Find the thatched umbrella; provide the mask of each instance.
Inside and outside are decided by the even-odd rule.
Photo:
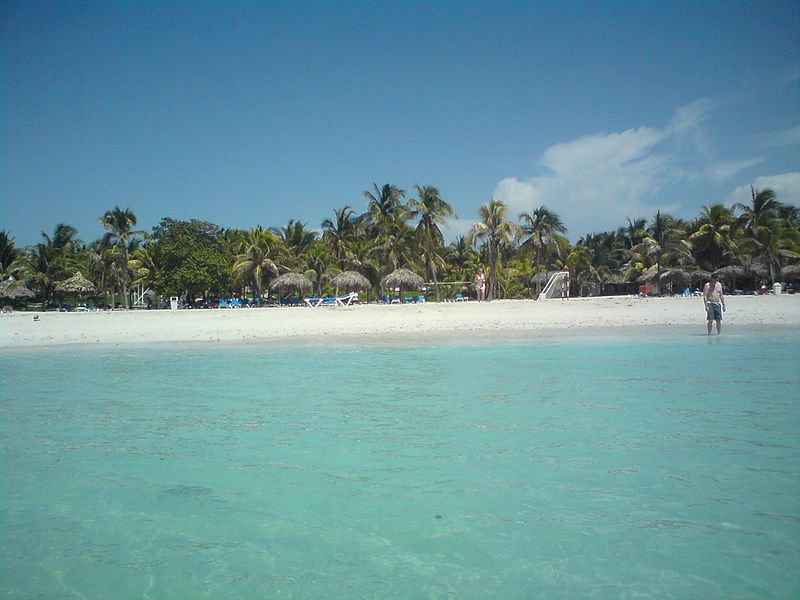
[[[672,285],[676,283],[680,285],[684,285],[689,282],[691,275],[688,271],[678,268],[668,268],[659,273],[658,279],[660,283],[665,283],[670,285],[670,289],[672,289]]]
[[[420,276],[408,269],[400,268],[385,276],[381,281],[382,287],[387,288],[414,289],[420,288],[424,284],[424,279]]]
[[[314,284],[309,278],[302,274],[293,272],[287,272],[275,278],[270,284],[270,288],[281,293],[288,291],[295,292],[299,294],[312,289]]]
[[[693,285],[704,283],[710,278],[711,274],[709,271],[701,270],[695,270],[690,273],[690,280]]]
[[[338,296],[338,289],[341,288],[348,292],[359,291],[365,291],[370,289],[371,285],[370,281],[365,276],[358,272],[350,270],[352,271],[344,271],[332,278],[332,282],[336,287]]]
[[[659,269],[654,265],[647,269],[639,276],[638,281],[641,283],[645,283],[652,282],[658,279],[659,275]]]
[[[731,265],[721,268],[714,272],[720,279],[731,281],[731,288],[736,290],[736,281],[737,277],[742,277],[747,275],[747,270],[745,267],[738,265]]]
[[[20,299],[26,299],[34,296],[35,293],[22,284],[11,278],[0,283],[0,298],[4,298],[13,300]]]
[[[96,293],[96,287],[79,272],[77,272],[72,277],[64,281],[58,283],[55,287],[56,292],[64,294],[72,294],[80,296]]]
[[[790,265],[784,266],[781,270],[781,276],[784,280],[791,281],[800,281],[800,264],[796,264],[794,265]]]

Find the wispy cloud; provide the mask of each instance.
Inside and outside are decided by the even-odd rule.
[[[718,106],[712,99],[701,99],[678,110],[668,125],[662,128],[640,127],[619,132],[594,134],[552,146],[545,151],[539,162],[545,174],[526,179],[508,178],[497,183],[494,196],[508,205],[510,215],[528,212],[543,204],[559,213],[573,234],[612,229],[618,226],[628,217],[648,216],[657,209],[676,212],[681,205],[659,203],[657,196],[665,186],[682,181],[708,181],[719,183],[762,161],[761,156],[732,161],[719,160],[712,151],[705,123]]]
[[[787,173],[767,176],[761,176],[756,178],[752,185],[755,189],[760,190],[771,188],[775,193],[778,200],[784,203],[800,206],[800,172],[791,172]],[[750,185],[747,186],[739,186],[732,192],[729,198],[729,202],[733,203],[738,202],[746,204],[751,201]]]

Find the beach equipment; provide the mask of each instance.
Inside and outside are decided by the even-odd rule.
[[[422,277],[410,270],[405,268],[399,268],[384,277],[381,281],[381,286],[385,288],[414,289],[418,289],[423,285],[424,281]]]
[[[709,271],[701,270],[696,270],[689,273],[690,277],[689,278],[691,283],[695,285],[700,284],[706,282],[710,278],[711,274]]]
[[[55,290],[57,293],[64,294],[76,295],[80,297],[97,293],[95,286],[78,271],[70,278],[55,285]]]
[[[800,264],[793,265],[789,265],[785,266],[781,269],[781,277],[788,281],[800,281]]]
[[[538,301],[543,301],[552,298],[556,293],[560,292],[562,284],[565,281],[569,278],[569,271],[561,271],[553,274],[542,292],[538,295]]]
[[[371,285],[370,281],[365,276],[358,272],[350,270],[351,271],[345,271],[333,277],[331,281],[337,290],[337,296],[340,288],[348,292],[359,291],[365,291],[370,289]]]
[[[744,267],[739,265],[730,265],[719,269],[714,272],[718,277],[724,281],[730,281],[732,288],[736,289],[736,279],[746,276],[748,274],[748,270]]]
[[[34,296],[35,293],[22,284],[10,277],[10,278],[0,283],[0,298],[4,298],[13,300],[20,299],[26,299]]]
[[[359,297],[358,292],[352,292],[342,296],[330,297],[308,298],[304,299],[304,302],[309,306],[313,308],[321,306],[340,306],[345,307],[349,306],[355,302],[358,302]]]
[[[270,284],[270,288],[275,291],[282,293],[289,291],[301,294],[310,290],[313,288],[313,282],[303,274],[294,272],[287,272],[275,278]]]

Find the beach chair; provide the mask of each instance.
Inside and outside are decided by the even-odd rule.
[[[343,296],[335,297],[335,305],[344,307],[347,306],[351,306],[354,302],[358,302],[358,292],[352,292]]]
[[[228,308],[228,300],[226,299],[220,299],[218,304],[218,308]]]
[[[459,293],[454,296],[454,301],[457,302],[464,302],[468,300],[468,298]]]
[[[321,298],[305,298],[304,300],[305,304],[312,308],[315,308],[321,305],[323,298],[319,297]]]

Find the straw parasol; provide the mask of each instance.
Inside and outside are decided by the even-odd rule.
[[[684,285],[690,281],[691,273],[681,268],[667,268],[660,273],[658,278],[660,283]]]
[[[730,266],[723,267],[715,271],[716,275],[721,278],[727,278],[729,277],[734,279],[746,275],[747,271],[744,266],[736,265],[728,265]]]
[[[704,283],[706,281],[711,277],[711,272],[699,269],[691,272],[690,275],[690,280],[692,284]]]
[[[55,292],[66,294],[74,294],[80,296],[96,293],[96,287],[79,272],[77,272],[72,277],[64,281],[58,283],[55,287]]]
[[[791,281],[800,281],[800,264],[796,264],[794,265],[790,265],[784,266],[781,270],[781,277],[786,280]]]
[[[657,280],[659,276],[659,270],[655,265],[650,267],[643,272],[637,280],[641,283],[645,283],[650,282]]]
[[[714,272],[719,278],[727,281],[730,280],[732,288],[736,289],[736,279],[746,276],[748,274],[748,270],[744,267],[739,265],[728,265],[730,266],[722,267]]]
[[[341,288],[348,292],[357,291],[367,291],[371,286],[370,282],[365,276],[358,272],[350,270],[352,271],[344,271],[332,278],[332,283],[336,286],[337,290]]]
[[[20,299],[25,299],[35,296],[34,292],[12,278],[9,279],[0,283],[0,297],[13,300]]]
[[[408,269],[400,268],[385,276],[381,281],[382,287],[387,288],[414,289],[420,288],[424,284],[424,279],[420,276]]]
[[[287,272],[275,278],[270,284],[271,289],[282,293],[288,291],[299,293],[313,289],[313,283],[309,278],[302,274],[294,272]]]

